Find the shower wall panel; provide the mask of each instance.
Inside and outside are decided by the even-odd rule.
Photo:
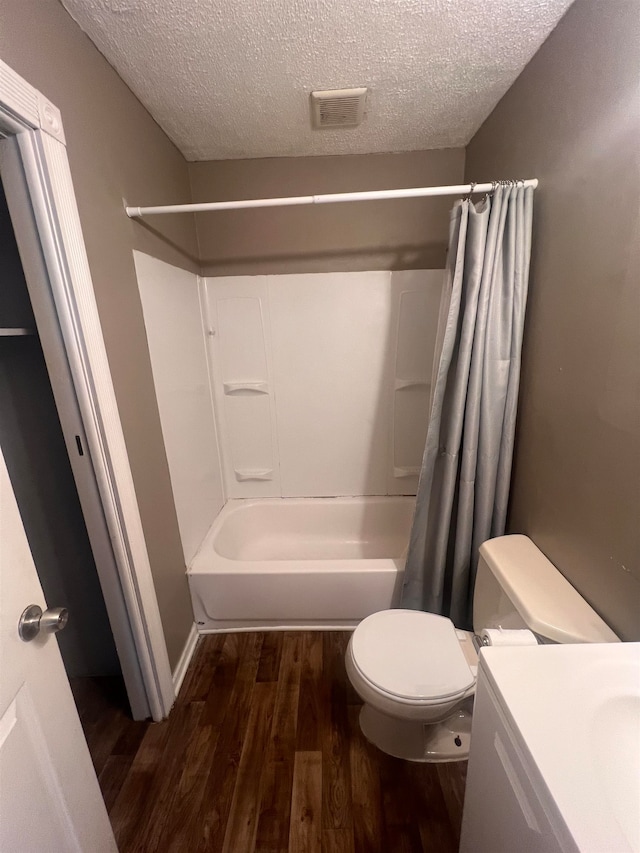
[[[206,328],[227,495],[233,497],[303,497],[354,495],[415,494],[426,432],[435,343],[444,271],[424,270],[206,278],[208,324]]]
[[[134,256],[162,431],[185,562],[189,565],[214,519],[224,504],[224,498],[201,312],[198,276],[135,250]]]
[[[215,405],[221,440],[223,469],[228,497],[275,497],[281,494],[279,470],[275,405],[267,281],[265,276],[205,280],[206,304],[205,332],[209,348]]]

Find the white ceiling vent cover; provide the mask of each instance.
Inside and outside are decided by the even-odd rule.
[[[312,122],[314,128],[326,128],[355,127],[363,121],[366,101],[367,87],[359,88],[319,91],[311,92]]]

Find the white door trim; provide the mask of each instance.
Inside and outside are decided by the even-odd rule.
[[[71,178],[61,117],[58,109],[0,60],[0,135],[16,137],[55,308],[82,419],[92,465],[113,550],[118,576],[100,577],[101,583],[119,585],[124,600],[131,634],[150,714],[155,721],[167,716],[176,697],[129,461],[110,372]]]

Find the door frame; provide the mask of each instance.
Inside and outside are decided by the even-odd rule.
[[[43,273],[39,281],[48,289],[51,306],[49,322],[58,329],[66,361],[65,366],[74,390],[97,500],[86,502],[76,476],[83,512],[91,514],[87,526],[134,716],[159,721],[167,716],[175,700],[175,692],[149,559],[96,303],[72,182],[60,110],[0,59],[0,137],[16,137],[16,167],[11,167],[12,182],[22,185],[39,246]],[[98,544],[91,532],[102,525],[107,535]],[[46,339],[41,340],[47,360],[57,354],[45,351]]]

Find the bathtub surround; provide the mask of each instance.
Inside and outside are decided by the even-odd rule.
[[[467,152],[467,178],[496,173],[534,174],[539,178],[527,326],[524,339],[522,387],[509,530],[528,534],[555,565],[624,640],[639,640],[640,584],[640,396],[637,389],[640,358],[640,211],[640,16],[637,0],[577,0],[469,145]]]
[[[452,212],[446,283],[448,311],[436,377],[405,572],[402,605],[448,616],[461,629],[472,625],[472,605],[479,550],[484,541],[504,534],[508,501],[520,374],[520,359],[528,284],[533,208],[533,189],[512,185],[498,186],[494,193],[477,204],[467,199],[456,203]]]
[[[247,502],[232,500],[219,516],[225,497],[250,499],[414,494],[425,439],[438,318],[442,300],[443,270],[199,278],[189,272],[136,252],[136,266],[168,463],[197,622],[201,630],[246,626],[305,625],[352,625],[373,610],[397,604],[413,501],[360,497],[342,502],[305,501]],[[246,520],[235,546],[219,552],[218,546],[240,522]],[[374,518],[388,534],[375,533]]]
[[[201,314],[199,280],[197,275],[136,251],[134,257],[162,429],[184,557],[184,565],[189,565],[212,523],[224,504],[224,497],[215,420],[213,411]]]
[[[425,439],[434,348],[443,284],[443,270],[421,270],[206,278],[206,326],[227,497],[307,497],[352,495],[414,494]]]

